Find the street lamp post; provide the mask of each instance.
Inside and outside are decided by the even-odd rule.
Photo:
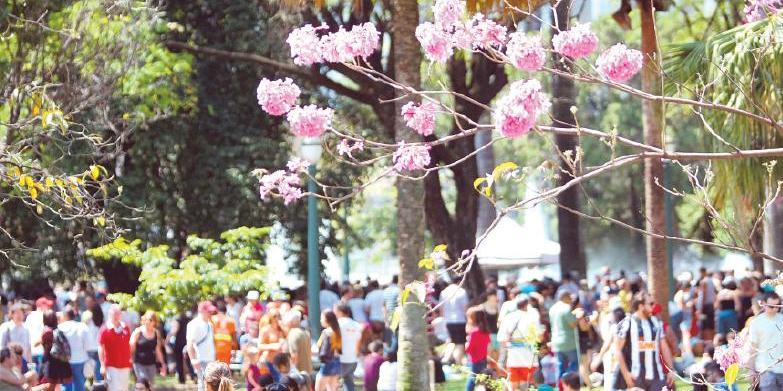
[[[316,164],[320,159],[322,152],[321,142],[319,138],[304,138],[299,141],[299,150],[301,157],[310,163],[308,170],[309,175],[307,188],[309,193],[308,198],[308,228],[307,243],[308,265],[307,285],[308,297],[308,309],[311,337],[313,341],[317,340],[321,330],[320,323],[320,305],[319,301],[320,281],[320,263],[318,247],[318,227],[317,206],[315,194],[317,191],[317,186],[314,179],[316,172]]]
[[[343,261],[342,270],[344,278],[342,279],[346,282],[350,283],[350,266],[348,238],[348,232],[347,223],[348,219],[347,208],[347,204],[345,204],[343,208],[343,214],[346,226],[345,231],[343,247],[344,254],[343,255]]]

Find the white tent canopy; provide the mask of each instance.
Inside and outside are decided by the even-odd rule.
[[[531,221],[526,221],[525,226],[521,226],[509,216],[503,216],[496,226],[479,246],[477,250],[478,261],[482,268],[495,270],[514,269],[527,266],[555,264],[559,262],[560,245],[556,242],[546,239],[542,227],[538,229],[532,227]]]

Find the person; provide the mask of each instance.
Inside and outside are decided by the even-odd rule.
[[[740,307],[737,309],[738,313],[738,319],[739,329],[742,329],[746,326],[748,319],[754,316],[753,309],[753,297],[757,294],[757,289],[755,285],[754,280],[748,277],[743,277],[739,283],[739,289],[738,296],[740,303]]]
[[[775,292],[765,293],[762,297],[763,312],[757,315],[750,321],[748,335],[752,351],[756,352],[755,357],[751,363],[756,370],[761,372],[758,379],[759,391],[779,390],[783,389],[783,363],[780,359],[783,355],[783,344],[779,343],[781,339],[781,330],[783,330],[783,316],[780,312],[781,299]]]
[[[363,361],[364,379],[363,387],[364,391],[377,391],[378,389],[379,371],[380,367],[384,361],[383,354],[383,346],[382,342],[376,340],[369,344],[369,349],[370,353],[366,355]]]
[[[157,328],[158,322],[156,313],[152,311],[147,311],[141,318],[141,324],[132,334],[129,342],[133,360],[133,368],[137,381],[141,380],[145,380],[153,387],[157,370],[156,362],[161,364],[160,376],[165,376],[167,364],[163,350],[163,340]]]
[[[235,326],[236,330],[236,334],[235,338],[238,339],[242,330],[242,324],[240,320],[243,306],[237,296],[231,295],[226,295],[224,299],[226,307],[226,315],[233,319]]]
[[[707,272],[705,267],[699,268],[700,274],[698,297],[698,302],[699,328],[702,334],[702,339],[709,340],[713,338],[715,330],[715,302],[717,289],[714,280]]]
[[[43,374],[40,370],[43,361],[44,349],[41,342],[41,338],[45,328],[43,321],[43,315],[45,311],[52,308],[53,302],[45,297],[40,297],[35,302],[35,310],[30,313],[25,320],[25,327],[28,331],[30,335],[31,345],[31,354],[33,362],[37,365],[39,376]]]
[[[260,302],[260,293],[255,290],[251,290],[246,295],[247,302],[243,308],[240,317],[240,322],[244,330],[247,331],[250,324],[256,324],[260,321],[264,311],[264,307]]]
[[[396,387],[398,372],[398,367],[396,351],[389,351],[385,353],[385,359],[379,368],[378,391],[395,391]]]
[[[205,391],[205,372],[207,364],[212,363],[215,359],[214,331],[210,322],[210,318],[215,309],[214,305],[209,301],[206,300],[199,303],[198,308],[198,315],[187,324],[186,339],[186,350],[190,361],[197,375],[198,391]]]
[[[318,350],[319,359],[322,364],[316,378],[315,391],[337,391],[338,385],[338,378],[341,372],[340,359],[342,341],[338,319],[333,311],[328,310],[323,312],[320,319],[323,330],[316,345]]]
[[[369,321],[374,322],[381,322],[385,321],[384,314],[384,302],[383,291],[379,289],[379,284],[375,279],[369,282],[367,287],[369,291],[364,298],[365,310],[368,314]]]
[[[0,390],[7,391],[40,390],[48,389],[49,384],[42,384],[34,386],[36,378],[34,372],[23,373],[19,368],[22,358],[12,347],[6,346],[0,350]],[[11,345],[21,348],[23,355],[25,350],[19,344],[11,343]]]
[[[311,374],[313,370],[312,359],[310,352],[310,337],[309,332],[301,327],[302,314],[297,310],[290,310],[284,317],[283,325],[287,331],[286,339],[287,351],[291,358],[291,362],[297,371],[303,371]]]
[[[262,380],[263,375],[259,363],[260,352],[257,348],[250,346],[245,353],[245,359],[246,363],[245,376],[247,390],[252,391],[259,391],[263,389]]]
[[[340,330],[342,350],[340,356],[341,375],[343,382],[343,391],[355,391],[354,378],[354,372],[357,367],[359,357],[360,345],[359,343],[362,337],[363,327],[360,323],[354,320],[350,316],[350,309],[346,303],[339,303],[335,308],[335,314],[337,317]]]
[[[130,342],[131,332],[129,328],[122,320],[122,312],[119,305],[113,304],[108,309],[109,321],[100,329],[98,340],[98,347],[99,359],[101,363],[101,369],[106,380],[106,384],[109,391],[123,391],[127,389],[131,365],[131,351]]]
[[[618,361],[618,369],[615,375],[615,389],[627,389],[637,387],[645,390],[660,391],[669,381],[671,374],[664,375],[664,365],[672,369],[672,357],[667,343],[663,342],[663,329],[659,321],[651,315],[654,303],[650,295],[641,291],[633,296],[631,302],[632,313],[628,315],[618,324],[615,347],[615,351]]]
[[[87,352],[89,333],[87,326],[83,323],[76,321],[77,314],[75,306],[67,305],[63,312],[63,322],[59,324],[58,328],[67,339],[70,346],[70,358],[69,363],[72,369],[73,381],[64,386],[65,390],[70,391],[85,391],[85,382],[84,367],[88,358]]]
[[[184,353],[186,345],[186,325],[192,320],[188,313],[182,313],[173,320],[168,335],[168,339],[172,347],[175,364],[175,368],[179,384],[184,384],[186,379],[186,374],[190,374],[192,378],[196,378],[192,367],[189,361],[185,360],[185,356]]]
[[[44,330],[41,337],[41,344],[43,348],[43,354],[40,372],[42,376],[41,382],[49,384],[48,391],[54,391],[58,384],[67,384],[72,382],[72,372],[69,363],[55,357],[50,353],[54,344],[55,334],[59,334],[62,332],[58,328],[58,322],[56,313],[53,310],[49,309],[44,311],[42,318],[44,326]]]
[[[234,388],[231,370],[228,365],[220,361],[213,361],[203,367],[203,377],[204,389],[207,391],[233,391]],[[207,319],[203,319],[204,322],[207,322]]]
[[[733,279],[727,279],[722,285],[722,289],[715,295],[716,328],[718,334],[726,335],[732,330],[737,331],[739,328],[738,310],[741,309],[741,303],[737,291],[737,285]]]
[[[563,391],[580,391],[581,383],[579,374],[575,372],[566,372],[561,378],[561,382]]]
[[[339,296],[333,291],[329,287],[327,282],[324,279],[321,283],[321,289],[319,293],[319,302],[320,310],[322,313],[327,310],[332,310],[334,307],[340,300]]]
[[[275,383],[265,387],[263,391],[292,391],[293,389],[288,385],[281,382],[282,383]]]
[[[82,313],[82,322],[88,327],[88,343],[87,350],[88,356],[93,364],[94,368],[92,375],[87,377],[92,378],[94,382],[102,382],[103,379],[98,351],[98,343],[100,331],[104,323],[104,314],[97,302],[92,296],[87,296],[85,299],[87,310]]]
[[[498,339],[506,351],[506,364],[509,382],[516,391],[521,385],[524,390],[532,381],[537,365],[534,348],[537,343],[542,330],[539,319],[528,310],[529,298],[525,295],[518,295],[517,300],[517,310],[504,316],[499,327]]]
[[[285,333],[280,323],[279,313],[275,310],[271,310],[261,318],[261,327],[259,333],[259,341],[257,346],[261,353],[261,361],[270,364],[274,355],[280,352],[283,346],[283,342],[285,341]]]
[[[596,372],[602,364],[603,367],[604,391],[612,391],[614,386],[614,373],[616,372],[617,360],[614,347],[618,324],[625,318],[625,312],[621,307],[617,307],[611,310],[610,315],[604,315],[610,320],[602,325],[601,336],[603,344],[598,353],[593,357],[590,365],[592,371]]]
[[[573,295],[567,290],[563,290],[558,297],[559,300],[549,309],[549,317],[551,324],[551,335],[552,349],[558,359],[559,373],[574,372],[578,372],[578,360],[576,336],[577,321],[576,317],[572,312],[572,305]]]
[[[475,387],[476,375],[481,374],[487,369],[488,348],[490,343],[490,329],[487,321],[487,317],[486,313],[482,307],[477,306],[467,309],[467,325],[468,335],[466,341],[466,352],[468,356],[470,367],[470,372],[466,386],[466,391],[473,391]]]
[[[389,322],[394,311],[398,303],[398,299],[401,291],[398,283],[399,279],[398,275],[393,275],[391,282],[382,292],[384,303],[384,317],[386,322]]]
[[[217,312],[212,318],[212,324],[214,328],[215,351],[216,359],[230,365],[231,361],[232,350],[238,348],[238,343],[236,335],[236,324],[232,318],[227,315],[227,308],[226,303],[222,301],[218,301],[216,306]]]
[[[368,322],[368,312],[366,311],[365,300],[363,297],[363,290],[359,284],[352,286],[348,285],[346,289],[350,292],[349,297],[346,303],[351,308],[351,316],[355,321],[363,324]]]
[[[0,348],[6,348],[12,343],[16,343],[22,346],[24,351],[23,356],[23,364],[32,363],[30,331],[24,326],[25,318],[25,312],[22,303],[15,303],[9,309],[10,320],[0,325]]]
[[[467,291],[454,281],[440,292],[439,302],[442,307],[442,312],[448,331],[450,340],[453,345],[453,350],[451,355],[444,355],[445,361],[452,361],[458,364],[462,363],[464,353],[466,338],[466,319],[465,315],[469,302]]]

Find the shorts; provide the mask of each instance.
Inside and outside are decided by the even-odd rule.
[[[509,381],[514,382],[533,383],[534,379],[534,375],[537,369],[536,367],[512,367],[508,369],[509,377]]]
[[[703,314],[703,318],[701,318],[700,327],[701,331],[708,330],[715,330],[715,312],[712,302],[704,306],[702,310]]]
[[[319,370],[319,374],[322,376],[336,376],[341,374],[341,367],[340,363],[339,358],[335,358],[332,360],[322,364]]]
[[[446,325],[451,342],[455,344],[466,344],[466,323],[447,323]]]

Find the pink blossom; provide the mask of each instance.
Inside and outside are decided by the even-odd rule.
[[[433,24],[429,22],[425,22],[417,27],[415,34],[422,46],[426,56],[431,61],[435,61],[445,63],[451,55],[453,48],[450,36],[446,33],[438,28]]]
[[[401,113],[406,122],[407,126],[413,129],[422,136],[427,136],[432,135],[435,127],[435,118],[438,106],[434,102],[426,101],[417,106],[414,102],[409,102],[402,107]]]
[[[779,0],[749,0],[744,8],[744,12],[745,16],[744,19],[746,23],[758,21],[764,19],[773,14],[783,9],[783,1]]]
[[[306,171],[310,164],[307,160],[302,159],[298,157],[294,157],[287,162],[287,167],[289,171],[293,173],[297,173]]]
[[[713,359],[720,365],[721,369],[725,371],[730,366],[733,364],[742,364],[746,359],[744,349],[744,340],[738,332],[733,340],[732,340],[726,345],[716,347]]]
[[[278,170],[262,176],[259,181],[259,192],[261,199],[266,201],[270,195],[277,195],[283,198],[286,206],[300,198],[304,195],[302,190],[298,171],[287,172],[283,170]],[[290,168],[291,162],[288,163]]]
[[[495,110],[495,125],[498,131],[505,137],[519,137],[529,132],[535,125],[538,116],[548,110],[550,104],[547,96],[541,91],[542,87],[538,80],[520,80],[512,84],[509,89],[509,93],[500,99]]]
[[[279,184],[278,189],[280,195],[284,200],[284,204],[287,205],[299,199],[304,195],[302,190],[299,186],[299,180],[296,176],[296,184],[292,181],[284,180]]]
[[[577,22],[572,28],[566,31],[562,31],[552,38],[553,47],[556,52],[574,59],[578,59],[589,55],[598,47],[598,38],[590,29],[590,23],[581,24]]]
[[[618,43],[608,49],[601,54],[597,60],[596,65],[599,73],[610,80],[617,82],[624,82],[630,79],[641,70],[643,62],[643,56],[640,51],[633,49],[629,49],[623,44]]]
[[[258,102],[262,109],[271,115],[279,116],[288,112],[295,104],[297,99],[301,92],[297,85],[289,78],[282,80],[275,80],[271,81],[265,78],[260,81],[257,90],[257,96]]]
[[[353,58],[345,52],[343,43],[350,39],[346,37],[349,33],[345,31],[341,26],[337,32],[321,36],[319,44],[323,58],[324,61],[329,62],[347,62]]]
[[[292,31],[289,35],[286,41],[289,45],[291,49],[291,55],[296,65],[307,66],[312,64],[321,62],[323,58],[319,43],[319,39],[316,33],[316,28],[308,24]]]
[[[296,135],[302,137],[319,137],[325,132],[330,125],[333,115],[333,110],[329,108],[321,109],[314,105],[303,106],[305,107],[297,106],[287,114],[287,119],[290,124],[291,131]]]
[[[352,158],[352,152],[356,150],[361,151],[364,149],[364,142],[361,140],[356,141],[351,144],[348,139],[342,139],[340,143],[337,147],[337,151],[339,155],[346,155]]]
[[[283,179],[287,174],[284,170],[278,170],[268,174],[262,176],[259,181],[259,191],[260,195],[263,200],[267,200],[267,198]]]
[[[428,145],[406,145],[403,141],[393,155],[394,169],[399,172],[406,171],[412,171],[426,168],[426,166],[430,164],[431,159],[429,154],[430,146]]]
[[[435,24],[441,29],[448,31],[455,25],[459,23],[465,12],[465,3],[460,0],[436,0],[436,1],[433,7]]]
[[[350,37],[350,41],[346,43],[346,50],[350,55],[352,57],[357,57],[366,58],[370,56],[378,49],[379,45],[380,34],[376,28],[372,23],[364,23],[364,24],[353,26],[349,35]]]
[[[477,13],[471,21],[470,33],[472,37],[472,44],[475,49],[485,49],[491,47],[499,48],[505,44],[507,31],[505,26],[500,25],[492,20],[485,18],[483,14]]]
[[[511,34],[506,50],[506,54],[513,65],[521,70],[530,71],[539,71],[543,66],[546,59],[546,53],[543,47],[539,36],[529,36],[520,30]]]
[[[473,37],[470,30],[471,25],[462,24],[454,25],[453,30],[451,34],[451,41],[453,46],[457,48],[468,50],[473,50]]]

